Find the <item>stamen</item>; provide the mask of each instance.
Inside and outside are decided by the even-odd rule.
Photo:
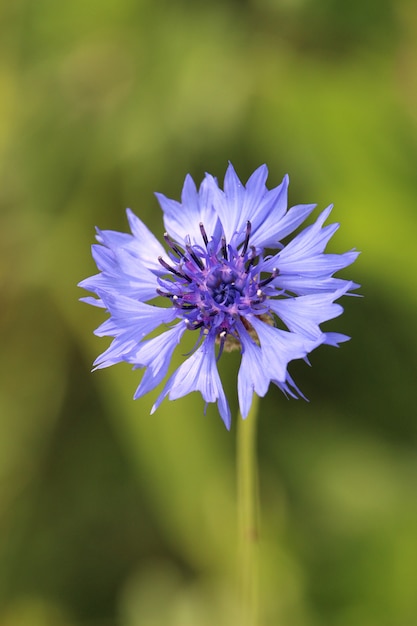
[[[223,256],[225,260],[228,260],[228,255],[226,241],[225,237],[223,236],[221,239],[221,248]]]
[[[184,304],[180,304],[179,307],[184,310],[193,310],[197,308],[198,308],[197,305],[189,303],[182,303]]]
[[[188,275],[182,273],[175,268],[171,266],[160,256],[158,259],[159,263],[166,269],[180,278],[186,279],[185,280],[191,284],[192,280]]]
[[[251,222],[247,220],[246,229],[246,235],[241,252],[241,257],[244,257],[246,253],[248,248],[251,231]]]
[[[166,296],[171,298],[173,302],[174,305],[181,309],[186,310],[193,310],[199,307],[197,305],[186,301],[181,297],[175,294],[174,295],[170,294],[165,294],[161,293],[161,295],[166,295]]]
[[[183,252],[179,247],[169,236],[167,232],[165,232],[163,236],[165,241],[170,248],[181,258],[185,258]]]
[[[201,271],[205,267],[201,259],[197,256],[192,247],[190,244],[186,244],[186,249],[188,253],[194,261]]]
[[[256,249],[255,246],[251,246],[251,250],[252,254],[246,267],[246,271],[247,273],[254,264],[257,257]]]
[[[219,333],[220,343],[219,350],[218,354],[216,358],[216,362],[218,362],[220,359],[222,355],[226,339],[227,335],[227,330],[224,330]]]
[[[270,283],[273,280],[279,275],[279,271],[278,268],[273,268],[273,270],[270,276],[270,277],[259,282],[259,287],[263,287]]]
[[[205,245],[207,248],[208,243],[208,239],[204,226],[202,222],[200,222],[199,225],[200,231]]]
[[[157,294],[163,297],[166,297],[174,299],[178,297],[179,296],[172,295],[171,293],[165,292],[162,290],[158,288],[156,290]]]
[[[200,328],[204,325],[204,322],[203,321],[199,322],[195,322],[190,320],[187,318],[185,319],[185,323],[186,325],[188,330],[196,330]]]

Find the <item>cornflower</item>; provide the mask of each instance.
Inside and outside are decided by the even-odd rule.
[[[100,273],[82,281],[80,286],[96,295],[81,300],[107,310],[110,316],[95,332],[98,336],[113,336],[112,344],[94,361],[95,370],[125,361],[145,371],[134,397],[139,398],[159,385],[167,375],[172,356],[185,333],[195,334],[195,348],[169,377],[151,411],[155,411],[167,395],[171,401],[198,390],[207,404],[217,402],[219,412],[228,430],[231,424],[231,413],[216,364],[230,350],[240,350],[241,358],[237,379],[237,388],[240,412],[243,418],[248,415],[254,393],[263,398],[272,382],[288,396],[304,397],[288,372],[288,364],[295,359],[307,359],[309,353],[322,344],[336,346],[350,338],[343,334],[323,331],[320,324],[341,314],[343,310],[335,301],[359,285],[332,275],[351,264],[358,254],[354,249],[339,255],[323,252],[339,224],[324,225],[333,207],[327,207],[312,224],[295,234],[296,230],[314,210],[315,204],[300,204],[287,209],[288,176],[275,188],[268,190],[266,186],[268,171],[266,165],[260,166],[243,186],[231,163],[226,172],[223,191],[213,176],[207,173],[198,190],[190,175],[185,179],[180,203],[156,193],[163,212],[165,247],[158,241],[142,221],[128,209],[127,216],[132,234],[97,229],[97,243],[91,250]],[[149,337],[159,327],[159,334]]]

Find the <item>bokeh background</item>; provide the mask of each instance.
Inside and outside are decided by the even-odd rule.
[[[91,362],[108,344],[91,333],[103,319],[103,312],[79,303],[78,281],[96,272],[90,254],[95,226],[126,231],[125,207],[130,207],[160,236],[164,230],[154,190],[178,199],[186,172],[200,182],[206,170],[222,179],[229,159],[244,181],[261,162],[269,165],[271,187],[290,173],[290,203],[335,203],[333,218],[342,224],[329,249],[340,252],[356,246],[363,254],[344,275],[361,283],[364,298],[344,298],[345,314],[327,327],[354,337],[338,351],[324,347],[311,356],[312,368],[296,362],[290,371],[311,401],[288,401],[274,388],[262,402],[259,429],[260,488],[262,508],[261,573],[262,626],[415,626],[417,622],[417,285],[417,4],[412,0],[216,0],[208,1],[152,0],[2,0],[0,7],[0,333],[0,626],[227,626],[236,624],[233,599],[235,534],[235,424],[228,434],[214,409],[203,415],[203,402],[197,394],[173,403],[165,402],[154,416],[148,415],[155,395],[132,401],[139,374],[122,365],[90,374]],[[236,412],[234,356],[225,370],[225,385]]]

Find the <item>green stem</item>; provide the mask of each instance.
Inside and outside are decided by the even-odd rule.
[[[257,626],[258,616],[258,577],[257,546],[259,538],[258,522],[258,483],[256,449],[256,437],[257,417],[259,402],[258,396],[254,393],[251,410],[245,421],[239,414],[237,429],[237,487],[239,538],[238,555],[238,571],[240,587],[240,603],[242,612],[241,621],[241,626]]]

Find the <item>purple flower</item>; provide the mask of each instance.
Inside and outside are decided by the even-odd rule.
[[[323,251],[339,224],[323,225],[332,208],[325,209],[314,223],[283,243],[313,211],[316,205],[297,205],[287,210],[288,175],[275,189],[268,190],[265,184],[268,172],[266,165],[257,168],[244,187],[230,163],[226,173],[223,192],[215,178],[207,174],[198,191],[190,175],[186,176],[180,203],[157,193],[165,217],[164,248],[140,219],[128,209],[127,214],[132,234],[97,230],[98,245],[93,245],[91,251],[100,273],[81,282],[79,286],[96,294],[98,298],[86,297],[84,301],[106,309],[111,316],[95,331],[98,336],[110,336],[114,338],[110,346],[93,364],[100,369],[124,360],[146,370],[134,396],[138,398],[156,387],[167,374],[172,355],[185,332],[195,334],[196,347],[167,381],[152,410],[153,413],[167,395],[172,400],[199,390],[206,403],[217,402],[219,413],[228,429],[231,422],[230,411],[216,364],[224,352],[238,348],[242,356],[238,376],[238,395],[241,414],[245,419],[250,409],[253,392],[263,397],[272,381],[286,394],[293,397],[302,396],[287,370],[288,363],[295,359],[305,359],[312,350],[322,344],[335,345],[350,338],[344,334],[322,332],[320,324],[341,314],[344,309],[334,301],[359,285],[333,276],[335,272],[351,264],[359,254],[353,250],[342,254],[328,254]],[[159,326],[160,334],[148,337]]]

